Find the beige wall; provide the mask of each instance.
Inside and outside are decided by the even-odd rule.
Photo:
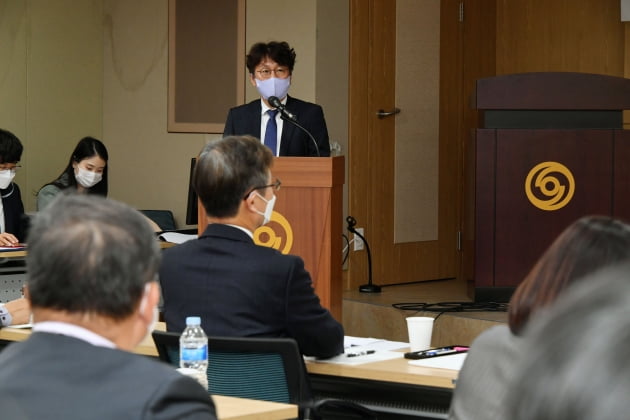
[[[10,100],[0,102],[0,126],[14,131],[24,142],[26,151],[22,162],[25,170],[15,179],[22,188],[27,211],[35,211],[34,191],[61,172],[75,143],[86,134],[103,139],[110,153],[110,197],[124,201],[138,208],[171,209],[179,225],[184,227],[189,163],[206,141],[218,135],[170,133],[166,132],[167,88],[167,0],[93,0],[89,1],[55,0],[0,0],[0,91],[9,93]],[[340,63],[341,74],[316,75],[316,69],[347,57],[347,3],[328,0],[249,0],[247,8],[247,44],[275,39],[286,40],[295,48],[298,55],[291,94],[302,99],[319,102],[324,106],[332,139],[346,140],[347,134],[347,63]],[[337,47],[330,51],[335,60],[327,59],[318,45],[318,20],[325,28],[327,46],[337,38]],[[329,14],[338,12],[342,20],[333,26]],[[256,97],[255,88],[246,87],[248,101]],[[320,18],[323,9],[327,19]],[[217,57],[217,70],[222,65]]]
[[[64,169],[73,148],[81,137],[88,135],[102,137],[102,76],[103,72],[102,53],[102,38],[100,1],[44,0],[0,0],[0,90],[3,98],[0,102],[0,126],[14,132],[23,142],[25,149],[22,159],[23,168],[16,177],[16,182],[20,185],[25,206],[27,211],[35,211],[35,193],[43,184],[52,180]]]

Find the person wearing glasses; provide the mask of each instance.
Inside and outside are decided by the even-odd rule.
[[[329,138],[326,124],[321,106],[294,98],[288,95],[296,56],[294,49],[287,43],[274,41],[267,43],[257,43],[252,46],[246,57],[246,65],[249,72],[251,85],[258,89],[261,99],[230,109],[226,121],[223,135],[250,135],[258,138],[271,149],[274,156],[330,156]],[[313,139],[301,129],[292,123],[281,118],[281,113],[267,101],[272,96],[277,97],[287,110],[295,116],[298,124],[310,133]]]
[[[86,137],[81,139],[71,154],[68,164],[62,173],[53,181],[43,186],[39,191],[37,195],[37,210],[40,211],[47,207],[62,191],[83,193],[88,194],[95,194],[106,197],[108,192],[108,173],[107,169],[108,153],[104,144],[99,140],[92,137]]]
[[[32,333],[25,341],[12,343],[0,352],[0,411],[3,419],[72,419],[217,420],[216,409],[208,392],[195,381],[156,359],[131,353],[135,347],[151,333],[158,318],[157,306],[160,294],[157,274],[161,252],[151,229],[139,212],[124,204],[98,196],[89,197],[83,194],[63,194],[43,211],[36,214],[28,237],[29,251],[27,257],[28,275],[24,291],[33,311]]]
[[[0,246],[5,247],[15,246],[24,241],[28,224],[28,220],[24,213],[24,209],[19,186],[13,182],[17,170],[20,168],[19,164],[23,150],[23,146],[19,139],[11,132],[0,128],[0,194],[1,198],[0,203]]]
[[[168,331],[180,332],[184,329],[186,316],[200,316],[203,330],[210,336],[263,337],[290,337],[295,339],[302,353],[308,356],[331,357],[343,352],[344,329],[321,304],[313,288],[311,279],[300,257],[281,253],[273,248],[255,245],[252,232],[270,220],[281,181],[272,177],[271,168],[274,159],[271,151],[253,136],[230,136],[209,142],[198,157],[192,179],[192,185],[207,215],[208,227],[198,238],[165,250],[159,274],[163,297],[163,313]]]

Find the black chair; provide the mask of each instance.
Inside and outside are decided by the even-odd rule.
[[[209,393],[214,394],[294,404],[298,405],[301,419],[313,419],[337,418],[341,415],[345,418],[376,419],[376,413],[358,404],[348,401],[328,399],[315,401],[312,396],[304,362],[296,342],[290,338],[213,337],[209,337],[208,376]],[[166,332],[154,330],[152,334],[160,359],[164,362],[179,367],[179,333]]]
[[[174,217],[170,210],[140,210],[140,212],[153,221],[159,226],[162,231],[172,231],[177,229]]]

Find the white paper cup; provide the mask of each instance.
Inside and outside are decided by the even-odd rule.
[[[410,347],[411,351],[425,350],[431,347],[431,341],[434,318],[430,317],[406,317]]]

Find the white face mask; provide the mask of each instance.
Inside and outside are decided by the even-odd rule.
[[[273,77],[268,79],[264,80],[255,79],[256,83],[257,89],[260,95],[266,100],[270,97],[274,96],[281,100],[287,95],[290,85],[290,77],[282,79]]]
[[[267,224],[271,219],[276,199],[275,193],[273,196],[270,200],[265,199],[265,198],[256,192],[256,193],[266,204],[265,211],[263,212],[256,212],[259,214],[263,216],[263,225]]]
[[[79,172],[75,171],[75,179],[82,187],[86,188],[90,188],[98,183],[102,180],[102,174],[100,173],[89,171],[85,169],[78,167],[78,171]]]
[[[147,332],[144,338],[147,339],[155,328],[155,326],[159,320],[159,310],[156,304],[153,309],[152,319],[151,323],[147,325]],[[148,299],[148,294],[150,290],[150,285],[148,282],[145,286],[145,290],[139,308],[139,313],[143,312],[147,303]]]
[[[5,189],[10,185],[13,180],[15,176],[15,170],[7,169],[5,170],[0,170],[0,189]]]

